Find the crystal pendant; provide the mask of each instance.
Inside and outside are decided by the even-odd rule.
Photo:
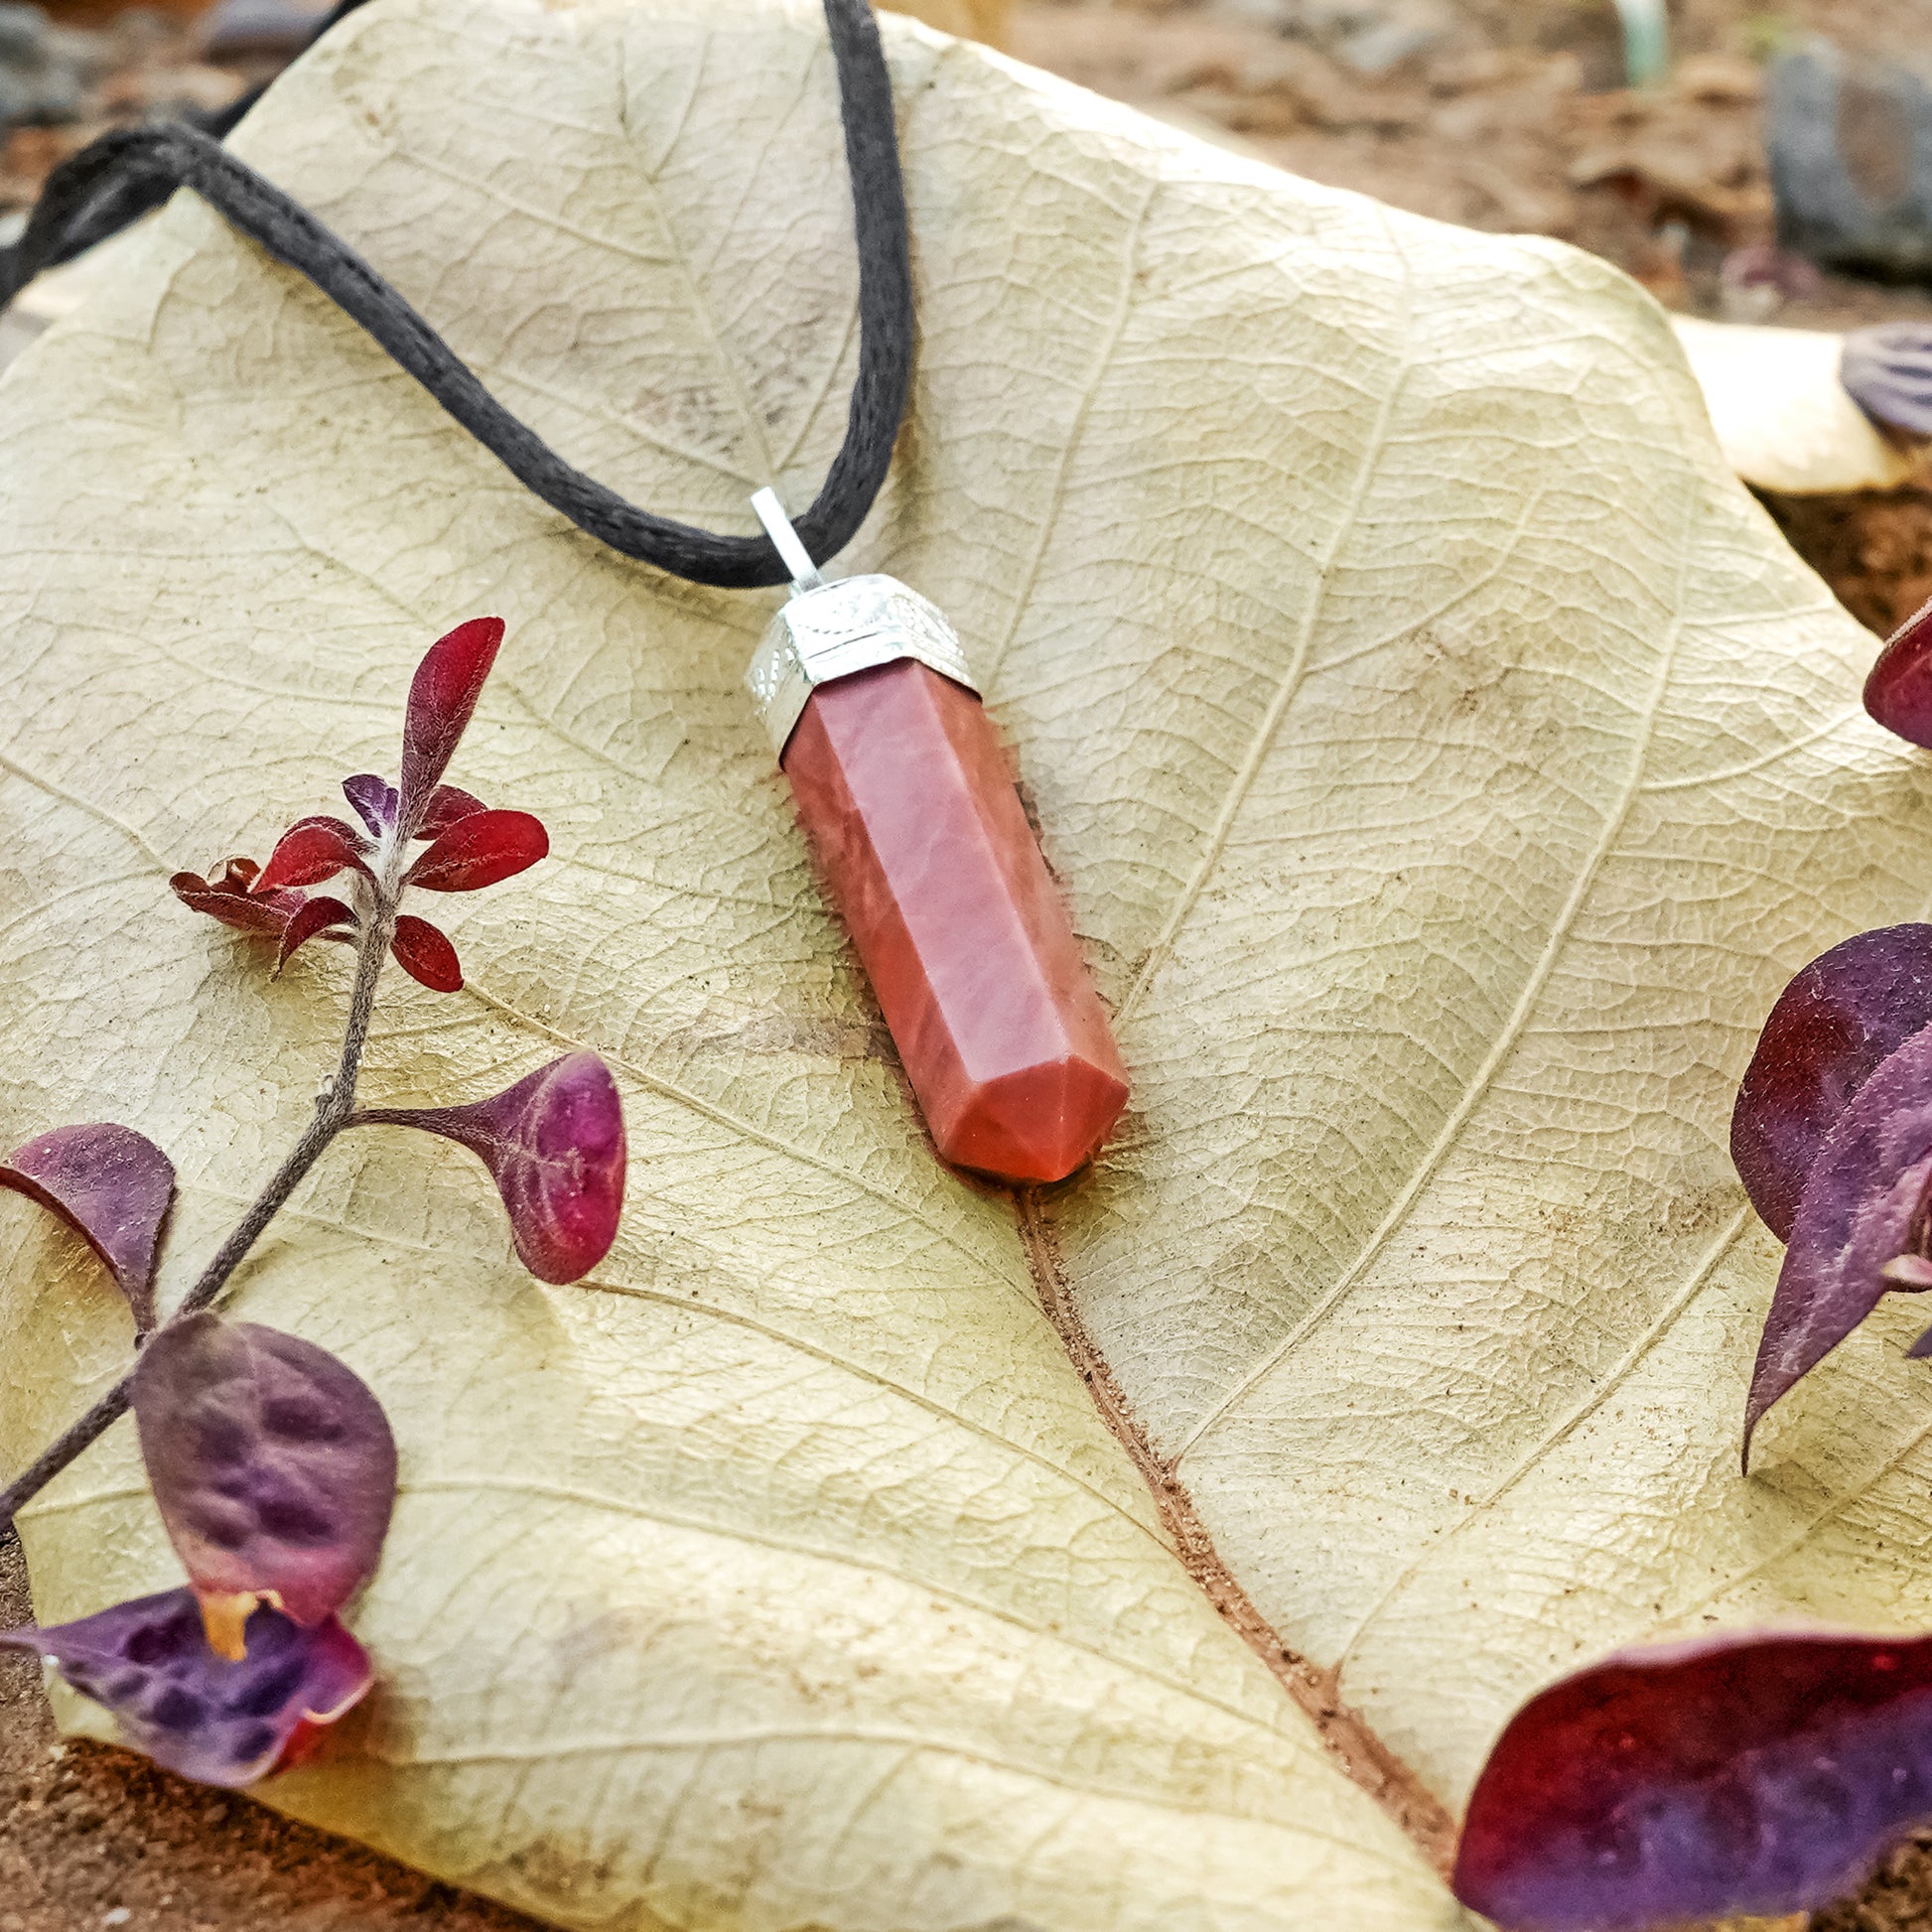
[[[1020,1184],[1059,1180],[1093,1157],[1127,1100],[1126,1074],[1062,903],[1022,807],[1003,752],[950,625],[932,604],[893,578],[874,574],[824,584],[768,492],[759,492],[759,511],[794,576],[794,598],[776,617],[747,675],[824,875],[867,972],[937,1149],[944,1160]]]

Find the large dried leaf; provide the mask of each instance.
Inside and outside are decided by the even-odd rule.
[[[121,284],[41,342],[0,386],[0,794],[12,918],[0,932],[0,1137],[83,1092],[179,1150],[184,1193],[163,1293],[182,1282],[308,1112],[340,1011],[337,957],[269,983],[257,953],[165,899],[175,864],[265,841],[388,752],[420,639],[483,608],[508,619],[503,654],[453,778],[543,818],[551,862],[454,913],[469,984],[442,1002],[400,981],[371,1049],[370,1105],[472,1101],[577,1046],[617,1069],[635,1166],[618,1245],[587,1285],[544,1290],[514,1265],[488,1182],[461,1153],[369,1135],[338,1150],[241,1277],[240,1311],[342,1353],[396,1423],[403,1488],[384,1564],[354,1617],[385,1681],[342,1758],[269,1787],[274,1801],[567,1922],[831,1928],[1446,1928],[1456,1908],[1184,1570],[1040,1302],[1176,1476],[1254,1605],[1455,1806],[1515,1702],[1576,1663],[1646,1635],[1806,1611],[1851,1624],[1932,1622],[1926,1394],[1883,1312],[1769,1418],[1748,1484],[1735,1473],[1745,1381],[1776,1265],[1725,1156],[1731,1091],[1783,979],[1849,930],[1924,915],[1925,786],[1858,706],[1869,648],[1731,480],[1661,313],[1612,271],[1554,244],[1471,237],[1292,181],[907,26],[894,27],[924,329],[915,417],[883,506],[846,562],[899,572],[955,615],[1009,735],[1139,1083],[1123,1138],[1094,1176],[1026,1214],[932,1166],[738,683],[772,601],[672,584],[562,528],[318,298],[184,198],[130,253]],[[288,78],[237,144],[390,272],[496,388],[595,473],[657,510],[749,532],[752,487],[809,497],[843,427],[855,287],[828,57],[805,0],[404,0],[367,9]],[[16,1461],[109,1373],[124,1343],[26,1209],[4,1203],[5,1456]],[[124,1435],[66,1478],[24,1524],[43,1615],[65,1618],[175,1579]]]

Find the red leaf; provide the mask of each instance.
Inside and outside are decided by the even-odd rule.
[[[462,990],[463,980],[458,954],[449,938],[432,923],[410,914],[400,914],[397,919],[390,953],[402,968],[424,986],[443,993]]]
[[[621,1099],[609,1067],[595,1053],[579,1052],[550,1063],[493,1098],[467,1106],[438,1109],[372,1110],[357,1117],[357,1124],[407,1125],[456,1141],[477,1155],[490,1171],[504,1203],[518,1254],[536,1278],[557,1285],[581,1279],[603,1259],[615,1239],[622,1204],[627,1155]]]
[[[1863,687],[1865,709],[1877,723],[1916,746],[1932,748],[1932,601],[1923,606],[1887,639]]]
[[[354,774],[343,781],[343,791],[373,839],[380,838],[395,822],[397,803],[396,791],[376,774]]]
[[[178,873],[170,879],[171,888],[185,904],[245,933],[278,938],[305,901],[301,893],[279,891],[256,897],[249,892],[248,883],[255,875],[255,869],[245,861],[230,861],[227,877],[213,885],[191,873]],[[246,875],[237,879],[238,868],[248,866]]]
[[[161,1233],[175,1194],[175,1172],[169,1158],[147,1137],[115,1123],[59,1128],[17,1150],[0,1168],[0,1185],[21,1192],[48,1209],[88,1242],[112,1275],[133,1311],[138,1329],[144,1333],[154,1324],[153,1279]]]
[[[1452,1882],[1459,1900],[1510,1932],[1640,1932],[1743,1915],[1772,1917],[1823,1906],[1855,1889],[1904,1831],[1932,1815],[1932,1638],[1890,1641],[1837,1633],[1734,1634],[1614,1656],[1540,1693],[1515,1716],[1492,1751],[1470,1799]]]
[[[413,680],[406,712],[399,783],[399,818],[406,835],[414,834],[470,721],[505,632],[501,619],[483,618],[463,623],[433,644],[420,663]]]
[[[1906,1274],[1893,1282],[1883,1272],[1896,1258],[1919,1253],[1924,1237],[1922,1220],[1932,1185],[1932,1028],[1920,1031],[1879,1064],[1841,1115],[1818,1154],[1805,1183],[1754,1368],[1747,1405],[1744,1449],[1762,1415],[1862,1321],[1886,1292],[1924,1286]]]
[[[367,843],[352,828],[337,818],[319,816],[298,821],[281,838],[251,890],[258,896],[277,889],[305,888],[323,883],[347,868],[368,875],[363,856]]]
[[[273,1329],[201,1312],[156,1331],[137,1360],[131,1391],[141,1448],[161,1517],[204,1609],[211,1643],[221,1655],[239,1657],[242,1627],[257,1601],[273,1601],[300,1625],[316,1625],[338,1610],[374,1570],[387,1529],[396,1489],[396,1448],[379,1402],[344,1362],[311,1343]]]
[[[1794,977],[1773,1007],[1737,1095],[1730,1133],[1731,1156],[1754,1206],[1779,1240],[1788,1240],[1803,1187],[1820,1148],[1846,1107],[1879,1063],[1932,1019],[1932,925],[1908,924],[1857,934],[1811,962]]]
[[[445,783],[438,785],[431,795],[425,814],[416,834],[417,838],[433,840],[462,820],[484,811],[483,802],[459,787]]]
[[[293,954],[311,939],[321,936],[347,937],[335,929],[344,926],[354,927],[355,916],[350,907],[340,899],[328,897],[316,897],[305,901],[301,908],[289,921],[283,932],[276,968],[278,974]]]
[[[462,818],[436,839],[404,875],[404,884],[439,892],[464,892],[482,889],[513,876],[546,857],[549,849],[547,833],[540,820],[527,812],[486,809]]]
[[[50,1628],[0,1632],[1,1643],[50,1657],[69,1685],[112,1713],[126,1740],[161,1766],[203,1783],[238,1789],[312,1751],[313,1727],[335,1723],[365,1696],[373,1677],[367,1652],[333,1615],[309,1630],[269,1607],[257,1608],[248,1621],[245,1659],[225,1662],[209,1649],[192,1590],[182,1588],[119,1604],[79,1621]]]

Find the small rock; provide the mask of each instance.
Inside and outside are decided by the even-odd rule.
[[[328,10],[326,6],[303,4],[301,0],[218,0],[202,22],[200,40],[203,59],[217,65],[249,65],[261,62],[281,64],[305,50]]]
[[[0,4],[0,129],[15,123],[51,123],[74,120],[80,114],[86,82],[102,63],[99,37],[52,28],[44,9],[36,5]]]
[[[1899,281],[1932,281],[1932,89],[1915,71],[1877,60],[1850,60],[1828,41],[1816,38],[1778,62],[1772,72],[1768,97],[1768,142],[1780,243],[1826,265]]]
[[[45,10],[37,5],[9,4],[0,7],[0,62],[12,67],[37,65],[46,58],[52,30]]]
[[[101,1924],[105,1927],[120,1927],[129,1923],[133,1915],[130,1908],[123,1906],[110,1909],[102,1915]]]

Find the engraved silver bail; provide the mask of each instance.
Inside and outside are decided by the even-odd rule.
[[[775,751],[780,757],[814,689],[821,684],[909,657],[976,694],[980,693],[955,630],[936,607],[891,575],[870,574],[827,582],[812,562],[773,491],[764,488],[752,497],[754,508],[792,578],[790,601],[778,610],[749,667],[745,681]]]

